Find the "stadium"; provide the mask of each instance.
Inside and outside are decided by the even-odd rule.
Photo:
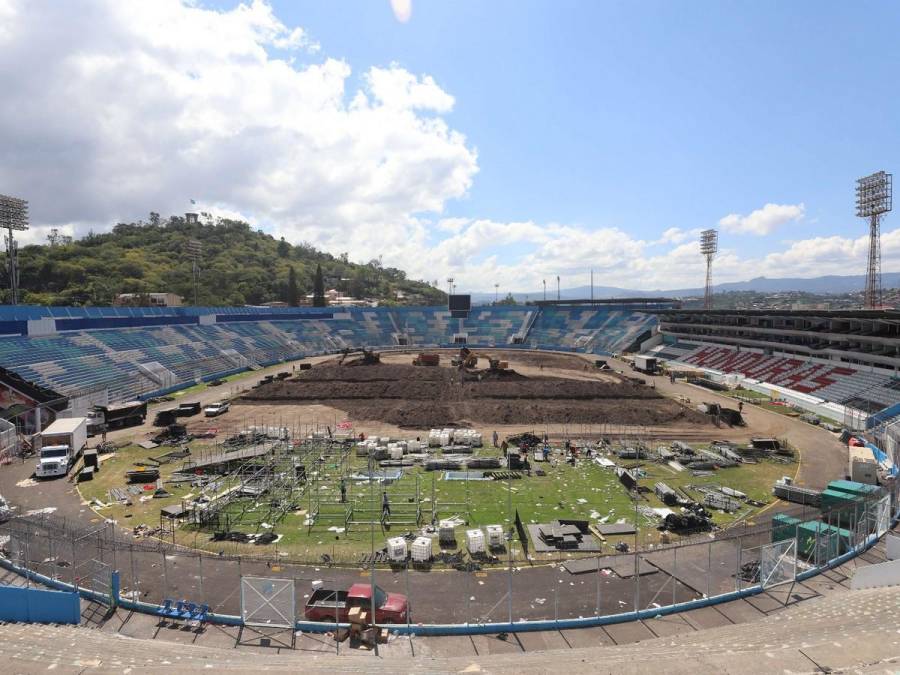
[[[867,565],[876,579],[894,555],[885,539],[896,514],[895,454],[900,404],[896,334],[900,313],[885,311],[801,315],[759,312],[688,311],[668,299],[536,303],[522,306],[471,306],[466,296],[451,296],[451,306],[374,308],[97,308],[9,306],[2,308],[2,381],[6,419],[0,489],[14,510],[3,528],[6,577],[76,597],[100,629],[113,625],[99,616],[139,616],[124,635],[165,637],[228,631],[238,645],[332,651],[335,656],[365,648],[404,658],[417,653],[444,660],[458,655],[453,636],[469,636],[478,654],[516,652],[569,647],[701,636],[713,626],[806,613],[805,604],[842,603]],[[60,420],[96,422],[98,410],[108,417],[61,479],[35,479],[34,460],[42,437]],[[316,606],[323,592],[361,594],[374,615],[367,629],[353,615]],[[382,591],[407,601],[396,615],[375,604]],[[142,415],[115,429],[114,411],[137,407]],[[231,407],[211,418],[196,414],[226,401]],[[714,607],[719,618],[710,624],[694,619]]]
[[[0,411],[0,673],[113,673],[253,672],[356,673],[888,673],[900,669],[900,230],[891,218],[893,158],[900,154],[900,99],[892,87],[900,4],[795,3],[671,3],[372,0],[82,0],[77,3],[0,0],[0,54],[5,64],[0,113]]]

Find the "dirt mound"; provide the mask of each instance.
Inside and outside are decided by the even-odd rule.
[[[535,423],[555,423],[659,425],[674,423],[709,424],[708,417],[658,395],[654,389],[623,379],[618,382],[550,377],[529,378],[513,371],[481,371],[482,379],[450,368],[424,368],[401,364],[381,364],[347,367],[330,362],[300,373],[297,377],[260,386],[243,397],[242,403],[317,403],[345,410],[351,419],[384,421],[402,427],[422,429],[468,423],[524,424]]]

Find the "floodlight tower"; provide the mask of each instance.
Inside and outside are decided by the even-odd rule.
[[[0,195],[0,227],[8,231],[6,238],[7,262],[7,271],[10,281],[10,289],[11,293],[10,304],[16,305],[18,301],[19,281],[18,259],[17,257],[18,245],[15,241],[13,231],[24,231],[28,229],[28,201],[10,196]]]
[[[716,229],[709,229],[701,232],[700,237],[700,246],[701,254],[706,258],[706,276],[704,300],[704,309],[708,310],[712,309],[712,262],[718,249],[718,235]]]
[[[202,249],[202,243],[197,240],[189,240],[186,247],[187,252],[192,262],[192,273],[194,293],[194,306],[198,306],[199,282],[199,260]]]
[[[452,295],[453,293],[453,285],[455,280],[452,276],[447,278],[448,288],[448,295]]]
[[[869,219],[870,235],[869,250],[864,303],[865,309],[875,309],[882,306],[880,226],[882,216],[892,210],[892,174],[880,171],[857,180],[856,195],[856,216]]]

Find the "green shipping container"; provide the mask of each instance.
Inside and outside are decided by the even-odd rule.
[[[858,520],[862,514],[865,507],[865,500],[861,496],[826,488],[821,494],[820,510],[824,519],[832,523],[838,523],[842,525],[847,525]]]
[[[883,493],[882,489],[878,486],[861,483],[855,481],[843,480],[836,480],[829,483],[827,487],[829,490],[842,492],[872,499],[875,499]]]
[[[772,520],[772,543],[792,539],[796,536],[797,526],[800,522],[800,519],[784,514],[776,514]]]
[[[810,521],[798,525],[798,547],[801,554],[807,557],[812,556],[818,539],[819,545],[824,548],[824,558],[819,558],[818,562],[821,563],[828,559],[834,558],[848,551],[851,544],[851,535],[848,530],[839,528],[817,521]]]

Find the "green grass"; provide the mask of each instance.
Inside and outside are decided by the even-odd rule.
[[[745,389],[739,387],[739,388],[725,392],[726,395],[733,398],[759,400],[770,400],[770,396],[753,390]]]
[[[187,388],[177,391],[170,395],[174,398],[179,398],[183,396],[199,392],[211,388],[208,383],[202,382]],[[247,377],[253,373],[250,371],[244,371],[224,377],[218,379],[225,383],[238,379]]]
[[[417,485],[423,525],[431,521],[433,502],[439,505],[438,518],[466,517],[465,503],[468,496],[470,528],[498,523],[508,529],[517,510],[524,524],[546,522],[560,518],[618,521],[634,522],[636,514],[642,546],[660,541],[655,521],[635,513],[635,505],[612,471],[583,458],[575,467],[567,464],[532,463],[533,469],[543,468],[547,475],[508,481],[444,481],[444,472],[425,472],[422,468],[404,469],[403,478],[387,488],[395,521],[401,519],[401,511],[413,509]],[[293,500],[294,509],[273,525],[272,531],[283,536],[275,548],[280,554],[316,560],[325,552],[338,561],[353,562],[371,547],[371,525],[355,525],[345,532],[328,531],[328,526],[344,526],[343,522],[323,520],[311,530],[305,523],[309,511],[316,504],[311,490]],[[639,463],[645,474],[638,482],[651,491],[638,503],[652,507],[663,507],[652,491],[657,480],[686,490],[693,498],[702,499],[701,493],[691,491],[688,485],[717,484],[735,488],[760,501],[769,501],[772,482],[785,474],[793,474],[795,467],[766,461],[718,471],[710,477],[693,477],[689,471],[678,472],[668,466],[651,462],[625,462],[630,466]],[[143,449],[130,445],[105,461],[95,479],[79,486],[84,499],[108,502],[107,491],[112,487],[125,487],[124,472],[154,456],[160,456],[172,448]],[[184,484],[165,484],[172,497],[141,501],[134,495],[131,506],[115,504],[97,510],[105,517],[117,520],[122,526],[131,527],[143,523],[151,527],[158,527],[160,509],[197,495],[199,491]],[[216,552],[271,553],[273,548],[210,541],[210,533],[185,524],[176,531],[179,543]],[[226,512],[235,517],[246,508],[245,519],[230,528],[252,534],[270,531],[259,524],[269,517],[268,498],[230,503]],[[382,487],[358,482],[349,488],[348,501],[380,513]],[[320,499],[330,513],[344,513],[338,502],[337,480],[320,483]],[[723,527],[753,516],[757,510],[747,506],[734,514],[714,513],[714,522]],[[402,535],[417,527],[396,522],[386,532],[375,526],[375,546],[382,547],[386,537]],[[160,466],[163,481],[182,465],[181,460]],[[353,470],[365,470],[366,460],[351,455],[350,465]],[[498,450],[486,448],[478,450],[478,456],[496,456]],[[457,542],[464,543],[466,524],[457,528]],[[633,535],[620,538],[630,544],[635,540]],[[618,540],[608,537],[607,550]],[[199,441],[193,447],[205,447]]]

